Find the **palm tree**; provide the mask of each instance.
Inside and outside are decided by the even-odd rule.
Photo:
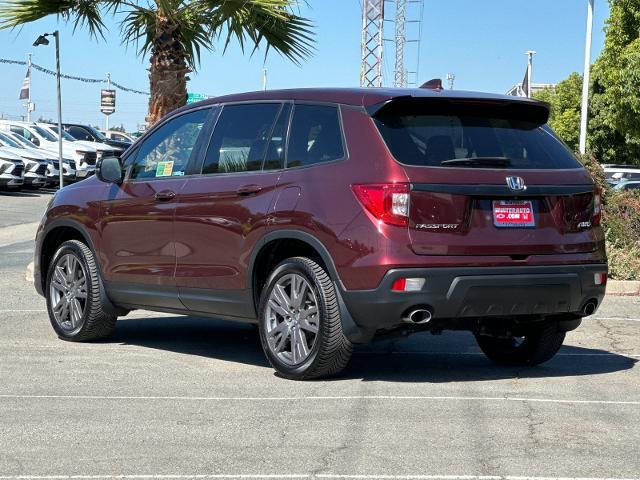
[[[272,48],[297,64],[312,53],[313,32],[310,21],[293,12],[298,0],[95,0],[14,0],[0,2],[0,28],[14,28],[53,14],[73,24],[74,28],[86,27],[93,38],[103,37],[107,28],[104,22],[104,16],[123,16],[120,25],[123,43],[136,45],[141,56],[150,53],[149,79],[150,83],[149,110],[147,120],[151,125],[167,113],[186,103],[188,74],[199,66],[201,49],[212,50],[217,41],[223,41],[223,53],[233,39],[238,41],[243,51],[248,43],[252,54],[264,43],[267,51]]]

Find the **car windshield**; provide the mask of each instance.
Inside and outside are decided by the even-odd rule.
[[[502,117],[492,112],[487,112],[480,108],[429,109],[429,113],[423,113],[426,109],[395,114],[391,112],[376,118],[376,124],[391,152],[399,163],[415,166],[438,167],[533,169],[569,169],[580,168],[580,164],[566,147],[555,135],[549,127],[522,118]]]
[[[21,135],[16,133],[12,132],[11,137],[12,138],[17,142],[21,144],[25,147],[37,149],[38,147],[32,142]]]
[[[13,147],[16,148],[25,148],[22,146],[14,140],[9,137],[9,136],[2,133],[0,133],[0,142],[1,142],[7,146]]]
[[[57,137],[52,133],[46,129],[39,126],[35,126],[33,127],[32,127],[38,134],[46,140],[52,142],[53,142],[57,141]]]
[[[72,142],[76,142],[78,140],[77,139],[65,131],[63,129],[62,134],[62,139],[68,141]],[[49,128],[54,132],[57,137],[58,134],[58,127],[52,124]]]
[[[96,137],[98,140],[103,141],[107,140],[107,139],[104,134],[95,128],[91,126],[85,126],[84,128],[90,131],[94,137]]]

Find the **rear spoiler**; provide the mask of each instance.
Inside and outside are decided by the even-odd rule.
[[[481,108],[484,116],[499,118],[505,118],[530,121],[539,125],[547,124],[550,113],[550,107],[548,103],[531,100],[521,100],[462,97],[416,97],[408,95],[393,98],[389,100],[365,107],[370,116],[379,118],[390,115],[407,115],[420,113],[437,115],[466,114],[477,112]]]

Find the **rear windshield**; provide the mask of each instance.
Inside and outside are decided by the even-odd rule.
[[[389,112],[375,118],[376,124],[392,154],[401,163],[414,166],[529,169],[566,169],[581,168],[580,164],[568,149],[547,126],[520,118],[499,117],[495,115],[483,115],[481,110],[464,108],[464,111],[447,113],[439,111],[427,114],[412,112]]]

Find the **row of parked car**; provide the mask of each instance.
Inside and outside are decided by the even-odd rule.
[[[615,190],[640,190],[640,165],[623,165],[607,164],[603,166],[606,180]]]
[[[62,139],[63,154],[62,165],[59,160],[59,133],[57,124],[17,121],[1,119],[0,124],[0,188],[19,189],[24,187],[32,189],[59,185],[59,174],[61,167],[65,183],[72,183],[94,174],[96,162],[103,157],[108,156],[118,157],[134,142],[132,138],[121,132],[102,132],[90,126],[75,124],[63,124]]]

